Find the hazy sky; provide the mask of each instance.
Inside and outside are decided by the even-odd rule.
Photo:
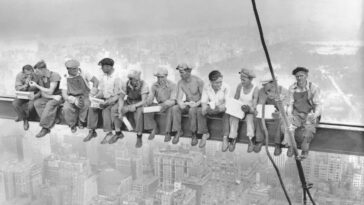
[[[250,0],[101,0],[0,0],[0,37],[48,37],[70,35],[119,35],[138,32],[150,32],[167,30],[244,25],[255,25],[251,4]],[[262,22],[266,25],[314,24],[339,30],[357,30],[362,23],[363,0],[352,0],[348,1],[340,0],[256,0],[261,14]]]

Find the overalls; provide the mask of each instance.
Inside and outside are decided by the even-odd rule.
[[[70,96],[76,97],[79,101],[80,103],[79,107],[66,101],[64,104],[63,113],[64,111],[64,117],[67,124],[71,127],[72,127],[76,126],[78,121],[82,122],[80,123],[85,123],[87,118],[87,112],[90,105],[89,94],[90,90],[86,84],[86,83],[82,76],[79,75],[71,78],[67,78],[67,94]]]
[[[297,143],[301,143],[301,149],[304,151],[308,151],[309,144],[313,138],[315,133],[316,133],[316,123],[312,123],[308,121],[307,122],[307,117],[310,112],[314,110],[314,106],[310,103],[308,95],[308,91],[304,91],[306,92],[294,92],[293,97],[294,97],[293,112],[293,116],[291,120],[291,123],[295,129],[295,138]]]

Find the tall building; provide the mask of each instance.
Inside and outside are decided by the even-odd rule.
[[[88,205],[91,201],[93,197],[97,196],[97,183],[96,176],[94,175],[89,175],[81,173],[79,173],[73,176],[73,183],[72,188],[73,186],[72,195],[72,204],[75,205]]]
[[[194,190],[183,186],[180,190],[174,192],[172,196],[172,205],[193,205],[197,204],[196,197],[196,191]]]
[[[174,185],[175,182],[180,182],[184,179],[194,176],[199,177],[205,175],[204,171],[206,171],[204,166],[205,162],[203,155],[199,152],[184,150],[176,150],[165,149],[154,152],[154,172],[155,176],[158,176],[159,180],[159,184],[164,188],[166,188]]]
[[[132,181],[131,177],[132,178],[130,174],[125,174],[121,172],[118,170],[111,168],[106,168],[100,172],[97,179],[98,193],[99,195],[110,196],[114,196],[123,194],[125,193],[120,191],[124,191],[127,192],[131,191]]]
[[[37,196],[42,182],[40,166],[33,163],[29,161],[24,161],[20,162],[16,161],[6,162],[0,166],[0,201],[10,200],[17,197],[25,194],[31,196]]]
[[[132,189],[134,191],[139,193],[143,198],[149,196],[153,196],[156,191],[158,187],[159,182],[158,177],[155,176],[145,175],[142,177],[141,177],[133,182]]]

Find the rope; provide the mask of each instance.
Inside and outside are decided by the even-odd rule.
[[[299,156],[295,140],[293,136],[293,133],[289,131],[288,133],[289,135],[289,139],[294,152],[297,167],[299,174],[299,175],[303,190],[304,202],[305,205],[306,203],[306,193],[308,194],[311,201],[313,205],[315,205],[315,203],[309,191],[309,187],[307,187],[307,185],[304,174],[301,162],[299,158]],[[269,53],[265,43],[263,31],[260,21],[258,12],[256,6],[255,0],[251,0],[258,28],[261,41],[269,67],[270,72],[272,76],[273,81],[276,88],[276,92],[277,96],[279,96],[279,91],[277,82],[275,77],[274,72],[269,55]],[[288,129],[288,120],[285,111],[284,112],[282,101],[278,98],[277,105],[281,115],[285,129]]]
[[[262,107],[262,113],[261,124],[262,122],[265,138],[265,149],[269,159],[271,162],[276,172],[280,182],[282,188],[284,192],[286,198],[289,204],[290,205],[292,204],[289,196],[286,189],[283,181],[279,170],[270,153],[268,149],[268,145],[269,139],[268,131],[266,125],[264,115],[265,117],[265,102]]]

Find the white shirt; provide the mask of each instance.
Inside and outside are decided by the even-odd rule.
[[[226,100],[229,96],[230,92],[230,88],[227,84],[223,83],[221,87],[221,89],[216,92],[214,90],[210,84],[204,88],[201,99],[201,103],[207,103],[205,104],[211,103],[215,105],[216,106],[222,105],[226,103]]]
[[[253,95],[256,87],[254,84],[253,86],[249,93],[247,94],[244,93],[244,89],[243,86],[240,93],[240,97],[239,99],[242,103],[243,102],[244,105],[247,105],[252,106],[253,104]]]
[[[121,93],[122,83],[122,81],[119,75],[115,71],[109,75],[104,73],[101,76],[99,82],[99,90],[101,90],[103,95],[106,99],[119,94]]]

